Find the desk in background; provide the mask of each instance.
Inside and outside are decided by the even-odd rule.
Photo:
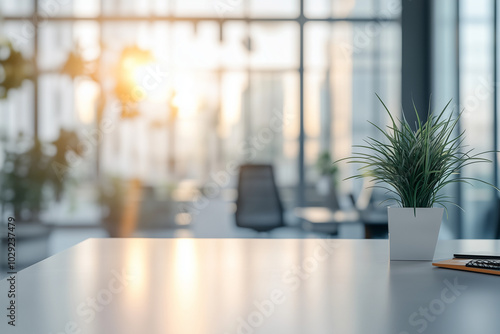
[[[385,212],[377,211],[361,212],[357,210],[335,210],[325,207],[299,207],[294,209],[294,215],[303,221],[303,226],[306,230],[310,230],[318,232],[323,232],[333,234],[337,233],[339,224],[363,224],[365,229],[365,238],[370,239],[373,233],[372,230],[382,227],[383,229],[387,229],[388,221],[387,215]]]

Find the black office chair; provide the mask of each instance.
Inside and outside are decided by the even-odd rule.
[[[272,165],[242,165],[239,170],[238,193],[236,204],[237,205],[235,215],[236,225],[240,227],[249,228],[253,229],[259,232],[269,231],[275,228],[284,226],[283,212],[283,208],[275,182]]]

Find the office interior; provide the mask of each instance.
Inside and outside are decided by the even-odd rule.
[[[467,166],[460,172],[498,186],[498,68],[498,2],[493,0],[241,0],[5,0],[0,2],[0,67],[1,227],[13,216],[17,221],[18,239],[24,245],[18,259],[20,267],[30,265],[89,238],[124,237],[159,238],[388,238],[384,226],[385,192],[370,189],[368,180],[344,180],[356,173],[357,165],[334,161],[347,157],[367,136],[381,137],[369,122],[384,128],[390,120],[376,94],[394,114],[415,122],[414,102],[420,117],[426,118],[429,110],[439,111],[451,100],[447,113],[462,113],[458,131],[466,130],[465,144],[479,151],[487,151],[491,163]],[[500,235],[498,192],[484,183],[454,185],[446,190],[463,210],[450,205],[441,226],[440,239],[497,239]],[[305,207],[321,208],[330,212],[358,213],[354,222],[321,228],[305,222],[298,212]],[[254,207],[245,223],[238,224],[238,203],[248,196],[269,196],[269,208]],[[276,228],[261,228],[259,219],[267,220],[266,210],[277,210],[282,217]],[[378,225],[367,227],[363,220],[383,212]],[[246,191],[241,166],[249,166],[250,180]],[[256,195],[252,186],[260,182],[269,190]],[[251,166],[264,167],[253,175]]]

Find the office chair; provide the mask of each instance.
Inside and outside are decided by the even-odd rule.
[[[269,231],[275,228],[284,226],[283,212],[283,208],[275,182],[272,165],[242,165],[239,170],[238,191],[236,206],[235,218],[237,227],[251,228],[259,232],[264,232]]]

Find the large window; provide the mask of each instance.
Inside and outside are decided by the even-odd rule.
[[[10,92],[7,99],[0,101],[1,115],[0,130],[12,141],[19,131],[49,141],[57,137],[61,128],[76,130],[82,137],[100,141],[86,150],[84,161],[71,171],[82,182],[91,181],[104,174],[140,179],[148,185],[175,184],[183,180],[192,180],[200,187],[230,163],[257,162],[273,163],[286,203],[293,206],[303,192],[320,178],[315,166],[319,154],[328,152],[335,158],[348,155],[352,143],[358,143],[371,129],[366,120],[382,124],[387,122],[374,93],[380,94],[394,112],[400,110],[400,0],[265,0],[238,1],[220,0],[203,1],[113,0],[57,0],[46,2],[12,0],[0,2],[1,35],[10,39],[25,56],[34,59],[38,73],[36,80],[26,81],[21,88]],[[124,111],[115,87],[121,71],[117,66],[123,59],[125,49],[133,47],[152,53],[151,62],[126,75],[133,76],[136,114],[129,115]],[[61,72],[73,51],[95,67],[93,76],[81,75],[70,76]],[[104,119],[113,123],[107,130],[96,133]],[[343,191],[350,192],[352,185],[345,183]],[[341,177],[352,173],[344,167]]]
[[[442,108],[449,99],[453,99],[452,108],[454,113],[463,112],[459,130],[465,132],[467,138],[463,144],[477,152],[498,150],[498,145],[495,141],[499,126],[495,124],[497,109],[495,96],[498,92],[495,73],[499,61],[495,57],[495,49],[499,45],[495,43],[496,7],[494,0],[471,1],[467,0],[434,1],[434,16],[433,91],[434,108]],[[498,212],[497,195],[492,188],[476,182],[472,186],[463,184],[450,190],[450,195],[454,197],[465,211],[451,209],[448,225],[454,237],[471,238],[494,238],[498,232]],[[461,171],[466,176],[475,177],[490,183],[498,182],[495,176],[495,170],[498,166],[498,156],[491,153],[484,156],[492,160],[492,164],[480,164],[468,166]]]

